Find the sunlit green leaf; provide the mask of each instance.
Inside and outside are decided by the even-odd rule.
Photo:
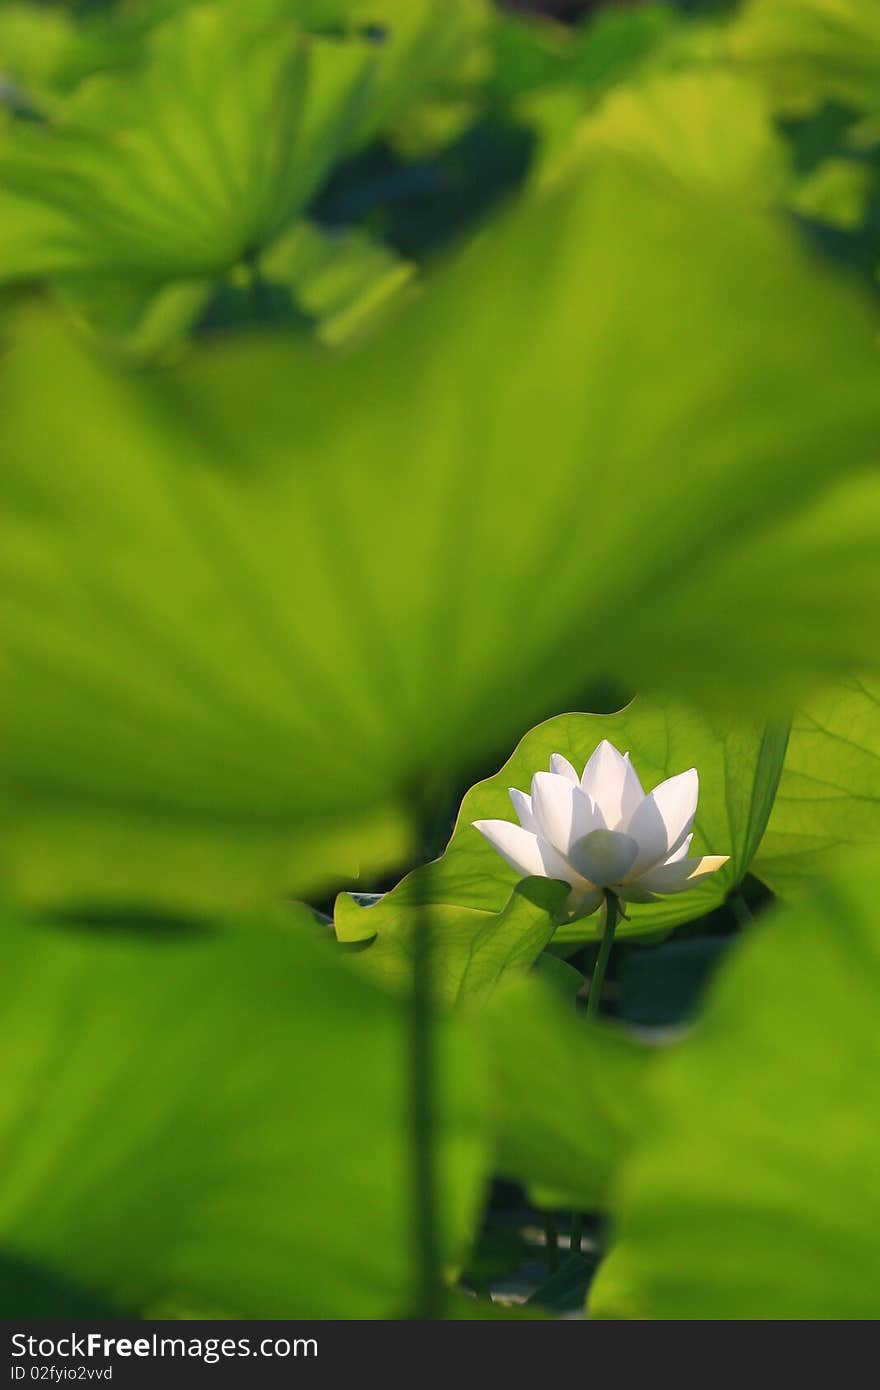
[[[23,924],[3,918],[4,965],[0,996],[0,1048],[5,1069],[0,1122],[4,1157],[0,1191],[0,1257],[42,1273],[43,1317],[63,1310],[64,1282],[125,1314],[181,1307],[187,1316],[288,1317],[406,1317],[415,1285],[411,1143],[407,1121],[410,1075],[407,1021],[400,1006],[348,969],[302,920],[217,933],[192,930],[156,937],[142,927]],[[437,1043],[441,1090],[436,1129],[443,1259],[459,1258],[472,1228],[483,1170],[482,1109],[474,1052],[464,1038],[444,1032]]]
[[[148,35],[142,64],[133,72],[98,74],[77,89],[54,124],[15,123],[0,144],[0,254],[4,279],[101,271],[155,280],[221,271],[252,255],[278,235],[313,194],[332,163],[347,146],[366,106],[373,60],[370,44],[309,37],[288,22],[259,22],[241,10],[214,5],[188,8]]]
[[[747,937],[718,978],[702,1022],[692,1037],[656,1061],[651,1088],[661,1121],[645,1129],[624,1170],[614,1211],[616,1246],[598,1274],[589,1302],[593,1316],[676,1319],[874,1320],[877,1313],[877,1286],[880,1275],[880,1198],[877,1185],[880,1139],[876,1017],[880,974],[880,937],[876,907],[880,884],[877,858],[856,861],[831,882],[817,883],[812,896],[795,910],[780,911]]]
[[[369,44],[375,61],[369,101],[357,125],[356,143],[361,146],[379,138],[385,139],[405,152],[422,154],[454,137],[468,122],[481,98],[481,87],[488,74],[489,54],[487,39],[494,10],[489,0],[373,0],[250,0],[247,11],[252,15],[294,23],[316,34],[331,35]],[[239,0],[218,0],[230,10],[241,8]]]
[[[526,734],[502,770],[466,793],[447,851],[434,864],[414,870],[374,906],[362,909],[345,893],[337,900],[335,920],[340,939],[354,940],[377,934],[377,947],[384,937],[410,936],[417,916],[426,909],[435,928],[438,953],[442,960],[449,923],[477,938],[503,908],[518,877],[471,824],[477,819],[516,819],[507,791],[512,787],[528,792],[534,772],[547,770],[552,753],[563,753],[581,771],[598,744],[606,738],[622,752],[628,751],[645,789],[695,765],[700,775],[700,795],[691,854],[729,854],[730,863],[691,890],[648,905],[627,904],[628,919],[618,923],[619,937],[660,934],[719,905],[746,873],[769,815],[785,749],[785,727],[732,726],[727,718],[711,719],[687,708],[641,698],[614,715],[569,714],[545,722]],[[555,941],[582,940],[602,934],[601,914],[559,927]]]
[[[800,182],[791,199],[791,206],[801,215],[815,221],[847,231],[855,230],[863,223],[874,183],[874,174],[868,166],[851,159],[830,158],[823,161]]]
[[[31,92],[51,82],[74,38],[75,28],[72,16],[60,7],[44,8],[31,4],[9,2],[0,9],[0,71],[7,84],[14,84],[20,101],[27,102]],[[7,91],[4,95],[7,103],[11,94]]]
[[[757,74],[783,107],[797,112],[815,107],[825,100],[833,100],[859,110],[880,111],[880,10],[873,0],[750,0],[739,16],[731,31],[730,50],[734,61]]]
[[[259,262],[260,285],[249,287],[249,293],[266,296],[288,296],[291,310],[314,324],[317,338],[331,347],[349,342],[361,331],[374,325],[377,314],[386,310],[412,278],[413,267],[384,246],[358,230],[329,231],[301,221],[265,251]]]
[[[764,204],[781,201],[789,182],[788,157],[784,141],[772,123],[768,100],[755,83],[720,68],[659,74],[640,82],[613,88],[596,112],[583,121],[561,159],[580,159],[595,150],[611,150],[633,156],[646,166],[694,188]]]
[[[489,63],[487,40],[492,8],[488,0],[445,0],[441,6],[434,0],[357,0],[352,12],[359,23],[372,23],[386,35],[378,61],[375,93],[359,136],[363,143],[386,132],[405,153],[420,154],[453,138],[468,123],[481,96],[480,85],[487,75]]]
[[[880,842],[880,688],[875,677],[842,679],[814,694],[796,714],[775,805],[753,868],[754,872],[782,897],[808,892],[815,880],[842,850]]]
[[[86,334],[95,338],[103,350],[110,350],[121,359],[137,364],[157,359],[181,346],[186,340],[193,325],[207,309],[216,286],[210,276],[164,282],[145,280],[120,279],[95,271],[65,276],[55,287],[59,301]]]
[[[196,326],[204,333],[265,323],[308,330],[330,347],[347,344],[372,327],[411,281],[414,267],[359,230],[327,231],[300,219],[248,267],[240,266],[221,279],[209,276],[160,283],[117,279],[98,272],[66,277],[56,288],[67,311],[107,350],[136,365],[177,355]]]
[[[438,1003],[448,1007],[463,1004],[472,1006],[484,1003],[504,979],[527,970],[552,938],[568,887],[543,879],[529,879],[516,886],[507,902],[497,914],[475,914],[467,908],[442,908],[431,910],[433,985]],[[386,983],[407,988],[411,982],[415,935],[420,913],[412,911],[388,927],[384,917],[377,941],[358,957],[363,965]],[[376,908],[357,907],[353,899],[344,893],[337,904],[335,923],[339,940],[359,941],[369,932],[373,914],[380,915]]]
[[[538,166],[552,169],[572,157],[579,147],[594,145],[646,155],[648,163],[680,163],[683,180],[736,189],[744,171],[767,169],[776,179],[774,142],[760,126],[760,112],[754,94],[733,90],[730,112],[719,111],[729,79],[719,66],[723,58],[723,31],[715,24],[685,20],[680,11],[662,3],[601,7],[578,30],[524,22],[514,17],[498,27],[496,84],[512,103],[515,114],[533,129],[538,139]],[[746,126],[732,143],[725,135],[726,119],[735,121],[737,106]],[[711,70],[710,82],[718,81],[719,98],[700,92],[702,68]],[[707,139],[701,149],[693,128],[679,129],[690,117],[705,125]],[[681,139],[680,160],[675,160],[674,140]],[[708,152],[721,140],[713,165]],[[676,74],[685,77],[680,93],[675,84]],[[658,131],[649,130],[652,120],[660,122]],[[667,91],[663,78],[669,78],[673,84]]]

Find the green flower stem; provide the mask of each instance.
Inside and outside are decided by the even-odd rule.
[[[546,1245],[546,1263],[548,1275],[552,1275],[557,1270],[559,1261],[558,1232],[555,1217],[550,1213],[546,1213],[544,1222]]]
[[[589,988],[586,1010],[587,1017],[596,1017],[599,1011],[601,995],[619,913],[618,898],[609,890],[605,891],[606,917],[603,935]],[[580,1253],[582,1244],[583,1218],[576,1213],[572,1215],[570,1253]]]
[[[605,890],[606,916],[604,931],[589,989],[586,1010],[587,1017],[594,1017],[598,1014],[601,995],[619,913],[618,898],[609,890]]]

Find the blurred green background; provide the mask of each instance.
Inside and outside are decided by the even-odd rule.
[[[0,631],[0,901],[3,906],[0,1305],[5,1316],[490,1317],[581,1311],[610,1318],[875,1318],[880,1273],[876,981],[880,967],[880,691],[877,292],[880,267],[880,8],[863,0],[746,0],[746,4],[495,4],[480,0],[147,0],[66,4],[0,3]],[[545,882],[521,887],[469,822],[509,814],[506,793],[560,751],[582,765],[604,736],[630,751],[647,787],[695,763],[702,779],[696,845],[731,862],[698,890],[637,909],[620,928],[598,1025],[581,1017],[601,927],[597,918],[559,925],[559,892]],[[586,1218],[586,1241],[545,1278],[544,1215]]]

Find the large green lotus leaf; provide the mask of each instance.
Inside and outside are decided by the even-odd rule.
[[[6,0],[0,8],[0,69],[13,87],[13,106],[48,119],[61,112],[68,97],[83,81],[98,72],[135,68],[142,58],[144,41],[153,29],[188,4],[205,4],[207,0],[140,0],[122,5],[95,6],[55,4],[43,6],[28,0]]]
[[[266,250],[259,264],[264,283],[261,289],[271,294],[277,289],[288,294],[292,309],[313,324],[318,340],[333,347],[348,343],[371,328],[378,314],[385,312],[412,279],[414,267],[358,229],[327,230],[302,221]]]
[[[585,24],[573,26],[535,22],[534,18],[513,13],[500,14],[493,30],[494,65],[490,81],[492,92],[505,102],[517,101],[524,96],[571,87],[577,90],[582,110],[586,101],[593,101],[610,88],[632,80],[638,73],[669,64],[680,65],[686,55],[704,48],[704,27],[683,19],[679,10],[666,3],[646,3],[635,6],[599,8]]]
[[[547,177],[591,152],[610,150],[636,157],[646,168],[691,188],[756,206],[788,207],[805,218],[851,231],[862,223],[873,180],[869,165],[854,160],[828,159],[805,175],[796,171],[791,152],[778,127],[771,98],[753,75],[709,61],[687,70],[649,70],[646,77],[614,88],[594,112],[578,123],[556,149],[547,141]]]
[[[184,8],[207,4],[211,0],[129,0],[124,4],[95,5],[54,3],[46,6],[29,0],[5,0],[0,9],[0,70],[12,85],[12,107],[47,120],[61,114],[69,95],[85,80],[97,73],[135,69],[143,58],[144,43],[155,28]]]
[[[806,219],[847,232],[855,232],[864,224],[869,213],[874,184],[874,174],[869,163],[854,159],[831,157],[822,161],[798,182],[790,203],[793,210]]]
[[[880,842],[880,685],[875,677],[841,679],[814,694],[795,715],[781,780],[766,832],[753,865],[754,872],[777,893],[785,898],[809,892],[816,879],[843,850]]]
[[[579,159],[596,150],[610,150],[626,154],[688,186],[765,205],[781,202],[790,184],[787,149],[774,125],[767,97],[755,83],[738,74],[712,67],[704,70],[652,74],[640,81],[614,88],[596,111],[583,121],[559,159]]]
[[[488,0],[445,0],[441,6],[434,0],[357,0],[346,4],[350,23],[383,36],[378,46],[376,82],[359,135],[361,143],[385,136],[405,154],[423,154],[455,137],[472,119],[491,65],[488,41],[491,30],[492,6]]]
[[[599,743],[606,738],[622,752],[629,751],[646,791],[666,778],[695,765],[700,775],[700,795],[691,854],[730,854],[730,863],[689,891],[648,905],[626,904],[628,919],[619,921],[619,937],[661,934],[718,906],[747,871],[769,815],[785,751],[786,726],[732,725],[729,718],[711,718],[687,708],[641,697],[614,715],[566,714],[547,721],[527,733],[500,772],[473,787],[464,798],[449,845],[440,860],[415,870],[376,903],[364,908],[346,892],[338,897],[335,910],[336,931],[342,941],[376,937],[375,950],[388,951],[384,937],[409,939],[417,916],[427,910],[435,927],[436,953],[442,958],[448,931],[479,935],[505,904],[518,877],[471,823],[479,819],[516,819],[508,794],[510,787],[528,791],[534,772],[548,769],[551,754],[564,753],[580,772]],[[576,941],[602,935],[602,913],[559,927],[556,941]]]
[[[664,684],[748,706],[814,672],[876,657],[880,506],[873,472],[878,410],[873,319],[856,298],[802,258],[790,236],[767,222],[671,189],[618,161],[600,161],[510,212],[431,279],[422,296],[356,351],[340,356],[285,337],[237,339],[200,351],[176,370],[136,377],[106,369],[46,331],[6,355],[0,385],[4,493],[0,537],[5,645],[3,779],[8,792],[1,856],[13,891],[45,896],[173,901],[217,909],[258,889],[249,861],[262,855],[261,891],[309,891],[329,868],[321,843],[404,801],[426,803],[549,713],[578,706],[588,683],[611,672],[632,687]],[[681,766],[702,761],[688,739]]]
[[[418,658],[387,678],[399,701],[411,693],[434,727],[448,720],[448,708],[435,694],[438,643],[449,628],[467,626],[457,662],[499,672],[510,659],[510,628],[502,613],[528,613],[527,626],[544,631],[542,668],[556,663],[569,690],[582,688],[582,671],[614,670],[634,684],[663,681],[751,700],[794,669],[812,672],[877,647],[873,615],[880,505],[872,469],[876,405],[873,323],[854,298],[799,258],[793,241],[764,221],[663,189],[625,163],[598,161],[478,240],[384,341],[324,378],[349,399],[343,419],[334,418],[332,458],[390,455],[399,463],[380,469],[392,485],[383,490],[366,470],[344,490],[361,534],[377,511],[383,544],[362,544],[365,580],[379,599],[393,577],[407,576],[409,614],[419,613]],[[281,411],[252,352],[248,389],[261,395],[279,454],[305,422],[300,399]],[[502,697],[506,716],[519,696],[508,679],[495,682],[460,734],[495,725]],[[837,320],[848,336],[839,346],[853,364],[830,384],[822,353]],[[579,548],[562,544],[567,525],[581,514],[590,518],[588,572]],[[239,410],[225,409],[221,424],[244,450],[253,432]],[[404,458],[418,478],[418,526],[409,525],[415,500],[405,486]],[[623,381],[639,383],[628,411],[611,408]],[[230,352],[220,395],[232,403]],[[585,601],[589,609],[589,643],[579,637]],[[390,622],[384,645],[396,646],[400,631]],[[629,320],[638,301],[638,332]],[[533,467],[541,453],[540,488]]]
[[[7,83],[14,83],[22,100],[48,86],[53,86],[58,71],[75,40],[76,29],[73,17],[60,7],[44,8],[27,3],[9,3],[0,8],[0,69]]]
[[[436,1002],[440,1007],[481,1006],[491,997],[502,982],[528,970],[551,940],[568,890],[566,885],[535,877],[518,884],[499,913],[474,914],[454,907],[432,906],[429,919],[432,932],[433,989]],[[381,931],[372,947],[358,954],[358,961],[386,985],[406,991],[411,987],[419,912],[412,912],[396,923],[393,931]],[[581,976],[563,963],[564,980],[558,980],[558,988],[569,988],[572,975],[580,986]]]
[[[101,272],[65,277],[56,289],[65,309],[109,351],[134,364],[165,360],[180,354],[196,323],[206,332],[264,323],[306,329],[329,346],[343,346],[370,329],[412,280],[414,267],[358,229],[330,230],[299,220],[258,257],[253,267],[239,266],[222,279],[206,276],[160,283],[112,278]]]
[[[656,1061],[651,1086],[659,1122],[647,1126],[623,1173],[613,1210],[617,1243],[598,1275],[589,1304],[594,1316],[673,1319],[875,1320],[880,1269],[880,1084],[878,1080],[877,1000],[880,989],[880,927],[877,912],[880,866],[875,852],[814,889],[811,899],[794,909],[781,909],[747,937],[717,978],[703,1019],[692,1037]]]
[[[373,55],[369,43],[308,36],[287,21],[258,20],[243,10],[216,5],[188,8],[148,34],[142,64],[133,71],[99,73],[79,86],[54,123],[18,122],[7,128],[0,147],[0,260],[5,280],[98,271],[147,279],[180,278],[223,270],[257,253],[299,213],[341,152],[349,146],[369,93]]]
[[[415,5],[409,0],[398,0],[388,31],[393,36],[397,24],[398,41],[380,66],[377,81],[377,104],[364,128],[362,139],[381,137],[386,129],[392,145],[405,157],[424,157],[462,134],[480,112],[492,59],[488,44],[492,6],[485,0],[461,0],[439,7],[430,0]]]
[[[772,204],[778,190],[780,163],[785,147],[767,119],[767,102],[758,85],[728,71],[725,27],[716,21],[683,16],[681,10],[663,3],[601,8],[585,25],[557,36],[555,28],[512,20],[500,26],[497,86],[511,88],[516,115],[533,127],[539,141],[537,165],[553,169],[586,148],[624,150],[691,186],[738,195],[745,191],[750,202]]]
[[[871,113],[880,111],[880,10],[874,0],[748,0],[729,32],[729,53],[734,62],[755,73],[783,108],[797,112],[808,110],[828,100]]]
[[[377,66],[369,104],[359,128],[358,143],[385,137],[409,152],[423,152],[455,135],[470,117],[491,63],[488,42],[494,14],[489,0],[385,0],[252,0],[261,13],[284,16],[317,31],[338,30],[353,37],[366,36],[372,40]],[[239,0],[225,0],[233,7]]]
[[[605,1208],[616,1172],[646,1124],[652,1103],[647,1083],[658,1052],[613,1029],[587,1022],[538,980],[528,979],[506,983],[473,1020],[474,1032],[486,1050],[489,1079],[489,1119],[496,1147],[495,1163],[500,1173],[526,1185],[539,1205],[592,1210]]]
[[[369,103],[362,110],[355,137],[357,146],[385,138],[408,153],[423,153],[455,136],[472,117],[490,66],[488,42],[494,16],[490,0],[376,0],[250,0],[246,11],[251,19],[289,22],[315,35],[344,38],[356,45],[368,44],[374,60]],[[213,0],[214,7],[233,12],[241,9],[240,0]],[[185,9],[204,0],[176,0],[163,9]]]
[[[205,1315],[243,1317],[396,1317],[411,1311],[416,1281],[408,1099],[411,1087],[408,1021],[402,1006],[353,972],[301,917],[234,930],[164,933],[159,939],[141,927],[22,923],[4,914],[0,1038],[4,1080],[0,1119],[4,1159],[0,1190],[0,1264],[25,1267],[43,1290],[41,1316],[55,1316],[52,1288],[73,1288],[128,1313],[177,1305]],[[483,1109],[475,1046],[438,1024],[436,1053],[440,1087],[435,1129],[442,1258],[449,1264],[461,1256],[476,1217],[485,1165]]]

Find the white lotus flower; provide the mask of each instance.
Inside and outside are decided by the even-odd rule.
[[[656,901],[658,896],[686,891],[728,862],[729,855],[689,856],[691,830],[698,802],[699,778],[694,768],[665,780],[646,796],[628,754],[621,755],[609,741],[603,740],[589,759],[581,778],[567,758],[557,753],[550,758],[550,772],[537,771],[531,782],[531,795],[512,788],[509,793],[520,824],[502,820],[479,820],[472,823],[514,870],[525,876],[540,876],[567,882],[572,888],[566,904],[573,917],[589,916],[601,905],[606,888],[623,900],[640,903]]]

